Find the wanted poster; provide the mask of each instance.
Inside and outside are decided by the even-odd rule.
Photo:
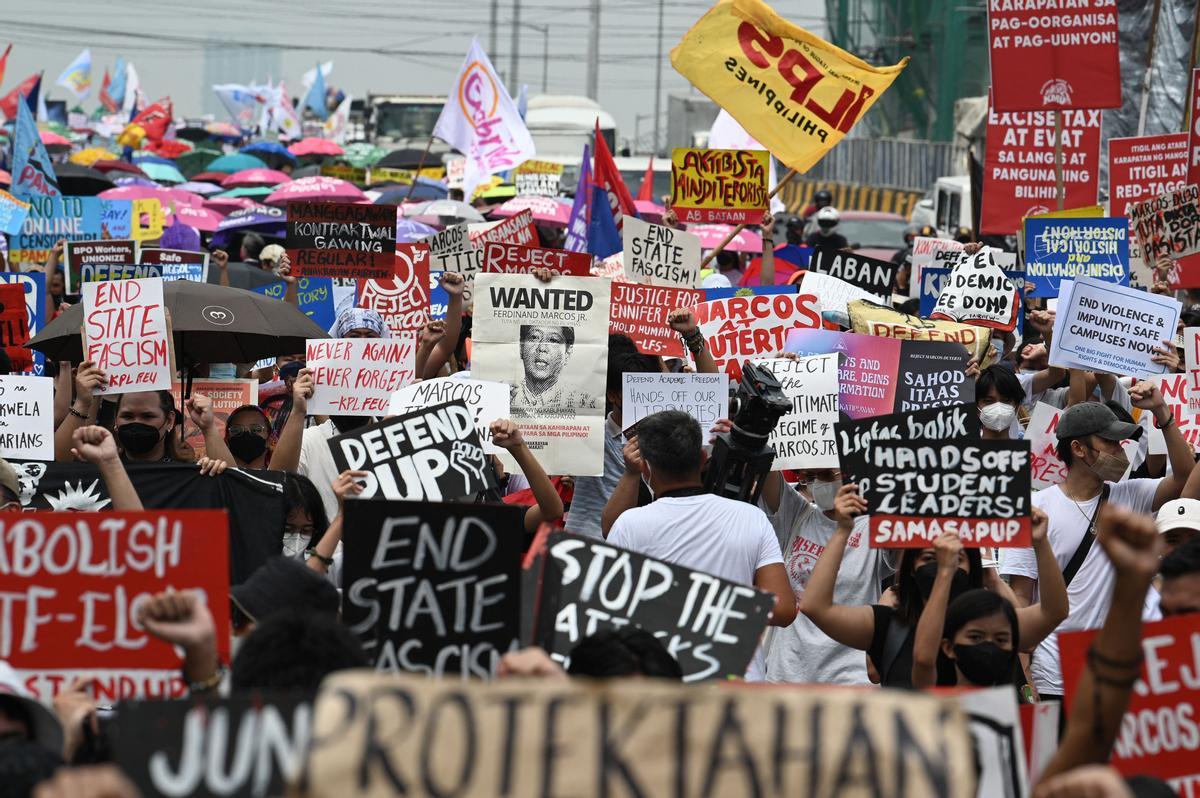
[[[899,264],[871,258],[854,253],[820,247],[814,250],[808,268],[810,273],[814,272],[831,276],[850,284],[875,297],[877,301],[886,302],[890,298]]]
[[[359,499],[376,498],[413,501],[447,501],[475,494],[495,486],[494,472],[487,461],[473,415],[462,401],[453,401],[384,420],[329,439],[328,444],[338,471],[354,470],[367,472]]]
[[[838,467],[834,425],[839,420],[839,354],[833,353],[790,359],[766,359],[753,362],[767,368],[780,383],[783,391],[792,403],[792,409],[780,419],[767,442],[776,451],[771,470],[800,469],[832,469]]]
[[[603,446],[611,283],[589,277],[556,277],[547,283],[529,275],[477,274],[475,281],[472,378],[507,383],[510,387],[511,416],[520,427],[526,444],[548,473],[598,477],[603,471]],[[505,468],[515,469],[515,462],[505,455]]]
[[[870,479],[863,494],[870,512],[871,546],[885,548],[930,547],[943,531],[956,531],[966,547],[1029,547],[1031,543],[1030,441],[989,441],[954,439],[933,441],[875,440],[869,446],[867,473]]]
[[[700,238],[694,234],[668,227],[649,223],[635,217],[625,216],[622,229],[625,275],[634,282],[683,288],[697,288],[699,284],[700,260]]]
[[[1016,285],[1010,280],[996,260],[997,251],[989,247],[984,247],[971,256],[961,259],[952,269],[948,280],[938,297],[931,318],[952,321],[1011,332],[1015,328],[1020,307],[1020,298]]]
[[[319,201],[290,201],[287,205],[287,238],[285,244],[295,276],[321,276],[343,278],[388,278],[392,276],[397,233],[396,206]]]

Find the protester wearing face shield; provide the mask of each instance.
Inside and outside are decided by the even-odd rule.
[[[1159,479],[1123,479],[1130,464],[1121,442],[1142,437],[1144,427],[1120,421],[1110,408],[1098,402],[1085,402],[1069,407],[1060,418],[1056,432],[1058,439],[1058,454],[1068,470],[1065,482],[1036,492],[1032,502],[1049,517],[1048,539],[1066,579],[1071,613],[1059,627],[1058,632],[1092,629],[1102,625],[1112,596],[1114,572],[1102,548],[1092,545],[1094,521],[1105,502],[1144,515],[1155,511],[1168,501],[1200,492],[1200,471],[1195,470],[1191,446],[1183,437],[1156,384],[1145,380],[1128,390],[1131,404],[1148,412],[1162,430],[1172,474]],[[1040,585],[1035,557],[1030,550],[1004,549],[1001,572],[1009,577],[1020,607],[1034,602]],[[1060,697],[1064,691],[1058,654],[1057,635],[1053,634],[1040,644],[1033,659],[1032,674],[1039,696]],[[1147,621],[1159,617],[1157,592],[1150,590],[1143,610]]]
[[[1014,439],[1022,437],[1022,430],[1019,421],[1019,409],[1023,403],[1025,394],[1016,375],[1005,366],[993,365],[982,371],[976,383],[976,402],[981,424],[982,439]]]

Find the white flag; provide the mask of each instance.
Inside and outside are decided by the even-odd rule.
[[[476,187],[494,174],[514,168],[535,155],[533,141],[511,97],[499,78],[478,40],[474,39],[433,131],[433,135],[445,141],[466,156],[463,192],[470,199]]]
[[[244,129],[251,129],[255,126],[260,104],[265,104],[264,98],[257,88],[238,84],[217,84],[212,87],[218,98],[238,125]]]
[[[316,67],[305,72],[302,77],[302,84],[305,89],[305,94],[311,88],[316,79]],[[320,65],[321,74],[324,78],[328,78],[333,68],[333,61],[327,61]]]
[[[127,62],[125,69],[126,74],[125,93],[122,108],[122,113],[128,118],[135,105],[139,108],[144,107],[144,104],[138,101],[141,95],[139,78],[135,69],[131,62]]]
[[[278,87],[274,123],[276,128],[286,139],[300,139],[302,128],[301,123],[285,85],[281,82]]]
[[[348,131],[348,124],[352,98],[348,92],[336,109],[324,122],[323,136],[339,144],[344,144]]]
[[[57,79],[56,84],[65,88],[74,95],[76,99],[83,99],[89,94],[92,82],[91,73],[91,54],[89,49],[85,49],[71,62]]]
[[[766,148],[752,136],[725,110],[721,109],[710,130],[707,147],[711,149],[765,150]],[[777,195],[771,199],[770,210],[772,214],[780,214],[786,210],[786,206]],[[769,189],[777,185],[775,162],[772,157],[769,168]]]

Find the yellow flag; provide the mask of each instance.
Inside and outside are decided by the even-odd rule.
[[[671,52],[671,61],[676,70],[733,116],[747,131],[786,165],[804,173],[842,139],[901,72],[909,59],[890,67],[874,67],[780,17],[761,0],[721,0],[697,22]]]

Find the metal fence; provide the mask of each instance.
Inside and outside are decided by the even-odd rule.
[[[811,181],[833,181],[878,187],[923,192],[930,188],[938,177],[966,173],[966,146],[958,144],[901,139],[867,139],[845,138],[814,167],[803,176]]]

